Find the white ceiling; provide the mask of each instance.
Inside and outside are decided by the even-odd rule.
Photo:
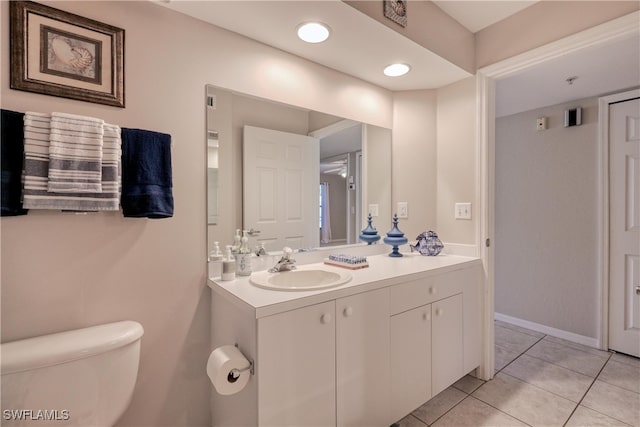
[[[520,11],[536,3],[539,0],[517,0],[507,1],[503,0],[499,1],[475,0],[434,0],[433,2],[442,10],[468,29],[473,33],[475,33]]]
[[[167,3],[158,3],[173,9],[269,45],[393,91],[438,88],[470,76],[467,72],[386,26],[339,0],[303,1],[198,1],[172,0]],[[313,20],[328,24],[331,29],[331,36],[325,43],[309,44],[299,40],[296,34],[298,24]],[[397,61],[411,64],[412,71],[403,77],[388,77],[382,74],[384,67]]]
[[[339,0],[272,1],[268,0],[160,0],[159,4],[269,45],[393,91],[439,88],[468,77],[469,73]],[[562,57],[498,82],[496,104],[498,116],[606,93],[623,88],[640,85],[639,38],[616,45],[590,48]],[[437,5],[472,32],[476,32],[537,2],[528,0],[500,1],[478,0],[435,0]],[[295,34],[299,23],[316,20],[329,24],[332,34],[327,42],[313,45],[300,41]],[[412,71],[403,77],[387,77],[382,74],[383,67],[393,62],[411,63]],[[570,87],[564,80],[571,75],[580,77]]]
[[[496,116],[499,117],[535,109],[540,107],[560,104],[589,97],[602,95],[629,88],[640,86],[640,34],[632,37],[618,41],[585,48],[546,62],[540,66],[534,67],[496,82]],[[571,85],[566,81],[569,77],[577,77]]]

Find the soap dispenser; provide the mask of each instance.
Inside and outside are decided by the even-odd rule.
[[[241,239],[241,243],[238,252],[236,256],[236,271],[237,275],[242,276],[247,276],[251,275],[252,270],[251,259],[252,255],[248,243],[248,239],[247,230],[243,230],[243,234]]]
[[[239,251],[241,244],[241,238],[240,229],[236,229],[236,231],[233,244],[231,248],[233,254],[237,254]]]
[[[222,265],[223,255],[221,251],[220,252],[219,242],[215,240],[214,245],[214,249],[209,253],[208,262],[208,275],[209,279],[213,280],[221,276],[222,272]]]
[[[227,251],[225,260],[223,258],[222,269],[221,280],[226,281],[235,279],[236,269],[235,264],[235,260],[232,253],[232,246],[227,244],[226,249]]]

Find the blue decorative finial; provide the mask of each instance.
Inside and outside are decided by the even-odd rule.
[[[368,215],[368,223],[367,228],[363,229],[359,237],[362,241],[366,242],[370,245],[375,242],[376,242],[381,238],[377,231],[372,225],[372,215],[370,212]]]
[[[387,233],[387,237],[384,238],[384,242],[389,245],[393,246],[393,251],[388,255],[391,257],[402,257],[403,255],[398,251],[398,246],[406,244],[408,240],[404,235],[404,233],[398,229],[398,219],[397,214],[394,214],[393,221],[393,226],[391,230]]]

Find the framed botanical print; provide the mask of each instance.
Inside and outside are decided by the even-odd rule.
[[[124,92],[124,30],[113,26],[37,3],[29,1],[10,1],[11,60],[10,87],[14,89],[121,107],[125,107]]]

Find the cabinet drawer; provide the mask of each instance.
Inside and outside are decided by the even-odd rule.
[[[390,292],[390,307],[391,315],[400,313],[429,303],[443,299],[461,292],[463,288],[465,277],[464,270],[457,270],[436,276],[414,280],[391,287]]]

